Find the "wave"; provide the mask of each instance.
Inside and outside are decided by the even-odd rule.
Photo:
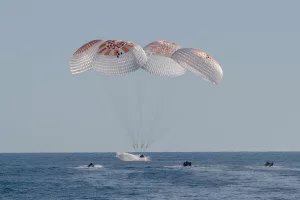
[[[96,169],[103,168],[103,165],[95,164],[94,167],[89,167],[86,165],[81,165],[77,167],[74,168],[81,169]]]
[[[199,164],[197,165],[188,166],[178,165],[174,165],[162,166],[165,168],[170,168],[185,169],[189,169],[205,171],[222,171],[228,167],[224,165],[203,165]]]
[[[279,165],[270,167],[260,166],[245,166],[246,168],[254,170],[279,170],[294,171],[300,171],[300,168],[294,167],[278,166]]]

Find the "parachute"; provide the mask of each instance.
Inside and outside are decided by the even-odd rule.
[[[94,40],[79,48],[73,55],[70,60],[70,67],[73,74],[84,72],[93,69],[101,73],[109,75],[120,74],[118,75],[126,74],[130,73],[139,69],[142,64],[146,62],[147,58],[145,53],[141,47],[132,43],[127,41],[109,40],[105,41],[99,40]]]
[[[107,75],[125,75],[136,71],[141,70],[157,77],[178,77],[183,75],[188,71],[214,84],[219,84],[223,77],[223,71],[220,65],[210,56],[206,53],[193,48],[184,48],[175,43],[164,40],[160,40],[154,41],[148,44],[143,48],[141,46],[131,42],[122,40],[106,40],[106,41],[98,39],[99,40],[93,40],[80,47],[71,57],[69,61],[71,74],[78,74],[89,71],[95,71]],[[154,140],[153,138],[147,140],[142,133],[141,129],[137,130],[130,130],[130,134],[133,148],[136,152],[143,153],[147,150]],[[148,129],[148,134],[152,134],[155,123]],[[142,117],[142,109],[140,105],[140,117]],[[141,98],[139,104],[143,104]]]
[[[215,84],[219,84],[223,77],[223,72],[221,66],[210,56],[206,53],[193,48],[182,48],[178,45],[164,40],[155,41],[150,43],[143,48],[131,42],[126,41],[110,40],[105,41],[101,40],[94,40],[85,44],[81,47],[71,56],[69,64],[72,74],[82,73],[93,69],[101,73],[109,75],[120,74],[127,74],[135,71],[139,69],[143,69],[156,76],[165,76],[174,77],[183,75],[187,70],[202,77],[202,78]]]
[[[146,53],[148,57],[147,63],[146,63],[141,67],[145,70],[154,75],[161,76],[170,76],[174,77],[182,75],[185,73],[185,69],[174,60],[171,57],[174,52],[181,48],[180,46],[174,43],[172,43],[167,41],[161,40],[159,41],[155,41],[149,44],[143,48]]]
[[[99,46],[104,42],[101,40],[94,40],[87,43],[82,46],[74,53],[70,59],[69,63],[70,65],[70,70],[72,74],[76,74],[88,71],[92,69],[92,62],[94,57],[97,53]]]
[[[196,49],[190,48],[183,48],[178,50],[170,57],[178,63],[183,67],[189,70],[195,74],[198,75],[211,82],[217,84],[222,80],[223,74],[222,68],[220,66],[213,58],[204,52],[201,51]]]

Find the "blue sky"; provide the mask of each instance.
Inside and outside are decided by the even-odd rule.
[[[139,114],[136,102],[140,94],[143,101],[143,134],[147,135],[153,117],[160,114],[152,134],[156,141],[148,151],[300,151],[299,116],[300,111],[299,78],[299,66],[300,26],[299,1],[232,1],[191,1],[140,1],[136,0],[126,1],[77,1],[73,0],[57,1],[10,1],[0,1],[0,21],[1,33],[0,42],[1,72],[0,83],[1,93],[0,110],[0,152],[29,152],[132,151],[130,139],[126,134],[128,126],[132,128],[138,124]],[[145,72],[140,71],[124,77],[110,77],[95,73],[86,73],[75,76],[70,74],[68,62],[71,55],[83,44],[94,39],[111,39],[128,40],[144,46],[154,40],[167,40],[175,42],[183,47],[193,47],[206,52],[215,58],[222,66],[224,73],[223,81],[217,86],[209,83],[190,73],[175,79],[166,79],[150,76]]]

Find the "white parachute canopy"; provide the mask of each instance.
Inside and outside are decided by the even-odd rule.
[[[221,66],[210,56],[204,52],[201,51],[196,49],[190,48],[182,48],[178,50],[170,57],[182,66],[195,74],[200,76],[206,80],[207,80],[215,84],[219,84],[223,77],[223,72]]]
[[[137,70],[147,61],[147,57],[145,53],[141,47],[132,43],[127,41],[109,40],[105,41],[99,40],[94,40],[80,47],[73,55],[70,60],[70,69],[73,74],[84,72],[88,70],[93,69],[101,73],[109,75],[120,74],[118,75],[127,74]]]
[[[80,47],[71,57],[69,61],[71,74],[79,74],[91,70],[108,75],[123,75],[131,73],[141,69],[145,72],[158,77],[176,77],[184,75],[187,70],[214,84],[219,84],[223,77],[223,71],[220,65],[210,56],[206,53],[193,48],[183,48],[175,43],[164,40],[159,40],[151,42],[143,48],[140,46],[131,42],[122,40],[103,40],[97,39],[89,42]],[[142,132],[148,132],[148,134],[152,135],[157,122],[158,121],[156,116],[154,116],[153,125],[150,125],[148,131],[140,129],[138,130],[133,130],[131,126],[130,134],[132,143],[132,146],[136,152],[141,153],[145,152],[153,142],[155,138],[151,137],[146,137]],[[136,85],[141,88],[139,93],[144,92],[148,93],[147,89],[138,82]],[[140,116],[142,116],[142,100],[139,101],[140,106],[136,105],[134,107],[140,107]],[[161,89],[162,85],[158,85],[157,87],[150,91],[157,91]],[[114,92],[120,93],[121,87],[114,90]],[[123,97],[116,98],[111,98],[111,103],[115,99],[123,99]],[[124,120],[125,122],[128,116],[124,116]],[[123,109],[121,105],[119,110]],[[129,115],[132,113],[128,112],[126,113]],[[141,126],[145,124],[140,122]],[[142,79],[141,81],[147,81]],[[160,111],[163,109],[157,109]],[[146,120],[147,122],[152,120]],[[117,106],[115,106],[117,111]]]
[[[175,51],[181,48],[179,45],[163,40],[158,40],[160,41],[155,41],[147,45],[143,48],[147,55],[148,59],[148,61],[141,67],[145,70],[154,75],[159,76],[167,76],[174,77],[182,75],[185,73],[185,68],[184,68],[177,63],[177,62],[170,58]]]
[[[187,69],[188,70],[206,80],[216,84],[220,83],[223,77],[223,71],[220,65],[210,56],[206,53],[193,48],[182,48],[177,44],[164,40],[155,41],[150,43],[143,48],[131,42],[126,41],[112,40],[102,41],[104,40],[92,40],[81,47],[70,57],[70,69],[72,74],[78,74],[93,69],[101,73],[109,75],[120,74],[127,74],[135,71],[141,68],[155,76],[165,76],[174,77],[183,75]]]
[[[92,65],[93,60],[99,49],[99,46],[105,41],[101,40],[94,40],[85,44],[78,49],[71,57],[69,62],[70,68],[70,70],[72,74],[76,74],[80,73],[85,72],[92,69],[93,68]]]

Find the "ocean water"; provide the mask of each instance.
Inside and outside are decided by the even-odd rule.
[[[110,200],[119,199],[134,199],[138,200],[151,199],[173,199],[246,200],[252,199],[275,200],[300,200],[300,152],[248,153],[146,153],[152,161],[146,162],[125,162],[118,159],[115,153],[51,153],[29,154],[0,154],[0,200],[7,200],[14,199],[19,200],[28,199],[32,200],[71,199],[106,199]],[[192,161],[192,167],[180,167],[184,160]],[[274,167],[263,167],[267,160],[274,161]],[[95,164],[95,168],[85,167],[91,162]]]

